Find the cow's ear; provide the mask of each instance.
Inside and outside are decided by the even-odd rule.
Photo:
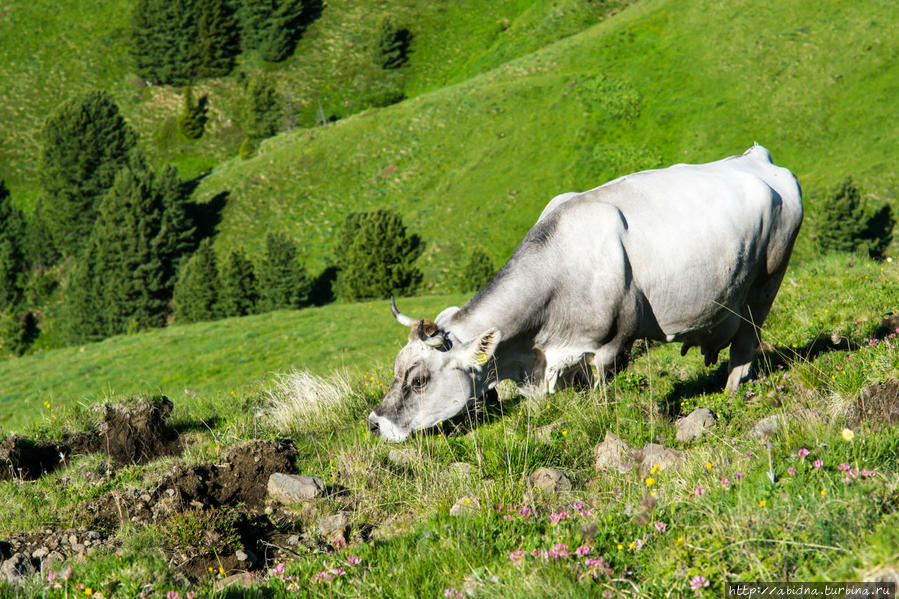
[[[480,369],[492,358],[497,346],[502,338],[500,331],[494,328],[490,328],[479,336],[464,346],[462,355],[459,357],[465,367]]]

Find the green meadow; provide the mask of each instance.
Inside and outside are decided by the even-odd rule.
[[[68,453],[41,477],[6,468],[7,445],[0,445],[0,537],[0,562],[53,534],[102,539],[81,558],[72,541],[61,558],[31,557],[35,572],[0,582],[0,596],[21,597],[605,597],[722,597],[727,581],[894,581],[899,574],[899,445],[894,397],[899,371],[895,314],[899,313],[899,247],[894,240],[882,263],[857,254],[821,254],[815,241],[819,202],[833,185],[851,174],[870,202],[896,204],[899,130],[894,126],[899,85],[899,22],[892,2],[726,2],[519,0],[420,3],[406,0],[328,2],[285,63],[269,64],[245,52],[232,75],[195,84],[210,100],[210,122],[202,139],[187,142],[175,130],[182,90],[137,80],[127,60],[128,0],[29,2],[0,7],[0,173],[18,204],[29,211],[41,194],[35,173],[42,120],[62,98],[95,88],[111,91],[154,164],[174,163],[196,186],[194,200],[223,206],[213,241],[220,255],[236,247],[258,256],[269,230],[297,239],[312,276],[333,264],[340,225],[351,211],[390,205],[424,241],[424,283],[417,297],[397,298],[403,313],[432,318],[448,305],[462,305],[470,295],[455,293],[453,277],[476,246],[501,266],[554,194],[591,188],[636,170],[720,159],[761,143],[803,185],[806,217],[787,275],[763,331],[757,378],[733,394],[723,392],[726,359],[707,369],[696,351],[681,357],[678,346],[638,343],[629,369],[594,389],[527,399],[505,385],[496,403],[471,409],[462,420],[390,445],[371,435],[364,420],[392,382],[392,362],[409,333],[392,319],[387,300],[322,306],[138,332],[82,346],[46,348],[0,362],[0,437],[61,444],[75,432],[105,436],[103,414],[169,398],[180,449],[139,464],[115,464],[109,451]],[[288,504],[216,498],[211,480],[263,441],[288,440],[296,450],[291,473],[321,478],[323,496]],[[244,79],[264,71],[294,102],[292,121],[248,160],[239,159]],[[414,33],[408,65],[387,75],[372,66],[364,41],[387,12]],[[597,467],[594,452],[611,431],[636,452],[622,471]],[[713,410],[718,423],[696,441],[676,440],[676,420],[697,408]],[[539,494],[530,477],[541,466],[560,470],[571,487]],[[655,469],[640,449],[653,442],[683,452],[675,465]],[[203,468],[208,493],[189,499],[174,475]],[[767,417],[780,424],[762,435],[755,428]],[[316,126],[319,106],[332,121]]]

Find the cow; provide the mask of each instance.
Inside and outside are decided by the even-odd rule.
[[[598,382],[626,365],[631,347],[637,338],[682,343],[682,354],[695,345],[700,348],[707,366],[716,363],[719,352],[730,344],[726,390],[735,390],[750,377],[761,328],[782,281],[803,216],[800,183],[789,170],[774,165],[768,151],[757,143],[743,154],[704,164],[683,164],[626,175],[584,193],[566,193],[552,199],[503,268],[463,308],[448,307],[432,321],[402,315],[391,297],[391,310],[396,320],[410,329],[408,341],[395,358],[393,384],[368,418],[369,429],[386,440],[404,441],[412,432],[428,428],[462,413],[470,402],[490,392],[500,380],[512,379],[526,395],[551,393],[579,372]]]

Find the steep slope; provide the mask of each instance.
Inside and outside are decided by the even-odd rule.
[[[394,205],[430,245],[423,259],[429,284],[443,287],[446,275],[475,243],[485,246],[496,261],[505,260],[550,197],[561,192],[592,187],[622,173],[684,161],[701,162],[742,152],[756,140],[769,148],[777,163],[790,167],[803,183],[813,219],[816,194],[850,173],[875,197],[894,198],[897,180],[893,165],[899,152],[899,130],[883,125],[894,120],[899,80],[899,30],[891,3],[875,0],[849,4],[716,3],[686,4],[666,0],[640,2],[590,30],[467,81],[384,109],[372,110],[321,129],[289,132],[265,143],[257,159],[222,165],[200,184],[197,197],[203,200],[224,193],[229,198],[217,241],[219,249],[240,245],[256,250],[267,229],[280,229],[302,240],[313,266],[326,265],[340,224],[346,212],[381,205]],[[800,243],[800,254],[808,254],[807,228]]]

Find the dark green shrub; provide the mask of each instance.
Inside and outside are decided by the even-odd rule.
[[[229,555],[242,548],[239,529],[239,514],[232,509],[214,509],[213,508],[176,512],[166,519],[161,528],[164,543],[171,550],[193,556],[204,555],[210,556],[219,555]]]
[[[258,270],[259,286],[259,313],[286,308],[295,309],[308,305],[311,283],[305,269],[298,259],[298,249],[296,244],[284,234],[276,233],[269,233],[266,238],[266,250]]]
[[[245,137],[242,142],[239,149],[239,157],[244,160],[249,159],[256,155],[257,150],[256,146],[253,142],[250,137]]]
[[[187,139],[199,139],[203,134],[207,119],[206,110],[207,96],[201,96],[199,100],[195,101],[193,95],[191,82],[189,82],[184,86],[182,110],[178,118],[178,129]]]
[[[95,91],[63,103],[46,120],[40,135],[41,147],[39,163],[39,176],[44,192],[43,219],[57,249],[64,254],[73,255],[85,245],[95,221],[101,199],[114,182],[117,173],[128,164],[137,136],[121,115],[109,93]]]
[[[479,248],[475,248],[472,252],[467,262],[458,274],[457,283],[458,290],[462,292],[467,292],[476,291],[482,288],[488,283],[495,273],[495,270],[491,259],[483,249]]]
[[[371,211],[350,213],[346,218],[337,250],[337,264],[339,271],[335,285],[337,294],[341,299],[356,300],[385,298],[393,294],[410,294],[416,290],[422,279],[422,274],[415,263],[423,249],[420,238],[416,235],[408,235],[400,215],[388,208],[380,208]]]
[[[11,197],[3,181],[0,181],[0,310],[12,305],[21,300],[25,266],[24,247],[26,239],[26,222],[24,216],[20,210],[12,204]]]
[[[39,333],[37,321],[33,313],[29,311],[21,313],[12,307],[0,313],[0,354],[11,354],[17,356],[23,355]]]
[[[851,177],[847,177],[832,189],[830,193],[819,203],[817,214],[816,238],[819,248],[823,251],[851,252],[861,250],[876,258],[881,258],[891,240],[891,234],[895,222],[889,205],[884,205],[872,213],[868,211],[859,189],[853,182]]]

